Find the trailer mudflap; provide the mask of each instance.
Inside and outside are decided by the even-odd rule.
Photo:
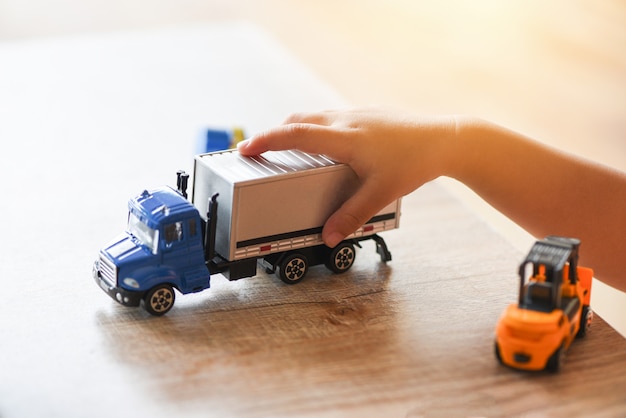
[[[384,240],[381,236],[375,234],[371,236],[371,239],[375,241],[376,245],[376,251],[380,256],[382,262],[388,262],[392,260],[392,256]]]

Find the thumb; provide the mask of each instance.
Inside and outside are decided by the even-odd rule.
[[[344,202],[342,206],[333,214],[329,217],[324,226],[322,233],[322,239],[327,246],[333,248],[348,236],[354,232],[372,218],[383,208],[389,203],[371,190],[365,183],[351,198]]]

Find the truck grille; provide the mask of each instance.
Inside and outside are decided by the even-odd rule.
[[[117,270],[116,266],[107,258],[101,255],[99,265],[99,269],[101,277],[111,286],[116,286],[116,282]]]

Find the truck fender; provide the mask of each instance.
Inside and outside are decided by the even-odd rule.
[[[152,269],[136,279],[141,283],[141,290],[146,292],[158,285],[163,284],[167,284],[180,291],[180,278],[173,270],[166,268],[155,268],[157,269]]]

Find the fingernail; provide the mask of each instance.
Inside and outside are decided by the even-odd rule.
[[[237,149],[240,150],[244,150],[248,147],[250,140],[248,139],[247,139],[240,141],[237,145]]]

